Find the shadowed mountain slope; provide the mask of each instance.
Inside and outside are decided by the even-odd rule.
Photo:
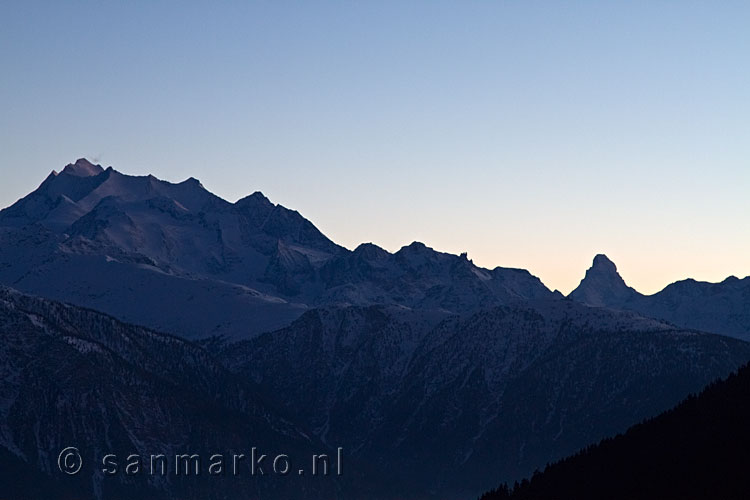
[[[652,419],[631,428],[623,434],[587,448],[571,457],[547,467],[543,473],[534,475],[530,482],[525,480],[510,493],[505,486],[482,496],[482,500],[535,500],[640,499],[644,500],[695,499],[746,499],[750,490],[750,476],[747,472],[750,443],[750,367],[745,366],[725,380],[713,384],[696,396],[691,396],[674,408]]]
[[[63,498],[66,492],[75,492],[75,498],[161,498],[210,499],[241,498],[290,497],[335,497],[341,486],[335,477],[305,483],[298,476],[263,480],[250,476],[249,466],[236,476],[206,477],[207,462],[212,454],[248,453],[252,445],[272,456],[282,452],[301,461],[317,453],[331,451],[267,403],[258,388],[228,372],[204,350],[184,340],[123,323],[99,313],[25,295],[0,286],[0,376],[3,382],[0,398],[0,485],[3,498]],[[203,476],[182,479],[174,474],[174,454],[197,453],[202,457]],[[84,468],[75,476],[64,475],[58,468],[58,454],[69,445],[79,448]],[[172,473],[152,475],[146,472],[151,454],[164,454],[171,459],[168,465]],[[130,453],[146,457],[141,474],[127,475],[124,471]],[[104,455],[117,454],[118,473],[109,477],[102,472]],[[225,467],[231,466],[231,458],[226,458]]]
[[[750,359],[750,344],[726,337],[677,329],[665,323],[630,313],[583,306],[571,301],[552,300],[498,307],[467,316],[428,316],[422,311],[380,306],[320,308],[305,314],[290,326],[229,347],[223,355],[229,368],[282,396],[279,403],[301,421],[307,422],[322,441],[342,443],[355,457],[372,463],[380,476],[389,477],[378,498],[457,498],[478,493],[494,484],[489,478],[517,479],[550,462],[668,408],[717,377],[724,376]]]

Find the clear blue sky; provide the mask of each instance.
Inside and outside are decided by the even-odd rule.
[[[210,190],[231,201],[257,190],[310,218],[329,237],[350,248],[369,240],[392,251],[416,239],[445,252],[467,252],[479,265],[524,267],[564,293],[576,286],[595,253],[607,252],[628,282],[644,292],[654,292],[670,282],[690,276],[713,281],[750,274],[750,2],[669,1],[573,2],[498,1],[494,2],[150,2],[4,1],[0,5],[0,202],[5,207],[36,187],[50,171],[83,156],[127,173],[152,174],[175,182],[194,175]]]

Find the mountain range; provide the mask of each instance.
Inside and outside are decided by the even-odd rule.
[[[311,307],[336,304],[365,305],[379,303],[458,312],[533,298],[555,297],[537,278],[523,270],[500,268],[489,270],[479,268],[464,257],[437,252],[416,242],[392,254],[370,243],[350,251],[334,244],[297,212],[274,204],[257,192],[232,204],[210,193],[194,178],[175,185],[149,176],[128,176],[81,159],[58,172],[52,172],[37,190],[0,212],[0,281],[15,288],[106,312],[120,319],[193,339],[215,336],[240,339],[287,325]]]
[[[670,284],[658,293],[651,295],[643,295],[627,285],[617,271],[615,264],[604,255],[597,255],[592,265],[578,287],[568,295],[570,299],[592,306],[635,311],[643,315],[664,320],[680,327],[713,332],[750,341],[750,276],[742,279],[732,276],[719,283],[700,282],[692,279],[688,279]]]
[[[298,212],[274,204],[258,191],[232,204],[210,193],[194,178],[174,185],[151,176],[129,176],[82,159],[48,175],[39,188],[0,213],[0,322],[5,390],[0,397],[0,462],[42,490],[17,490],[20,497],[80,486],[56,473],[52,461],[67,438],[99,450],[103,439],[126,448],[238,447],[242,436],[262,436],[263,445],[305,453],[342,447],[352,461],[345,476],[329,482],[306,482],[304,478],[264,485],[226,482],[210,492],[210,484],[100,482],[88,470],[79,484],[87,499],[139,495],[168,498],[253,498],[304,490],[303,498],[451,499],[472,497],[502,481],[511,481],[663,411],[750,360],[750,279],[729,278],[722,283],[678,282],[649,297],[627,286],[608,257],[598,254],[579,286],[566,298],[523,269],[477,267],[467,256],[438,252],[417,241],[393,253],[366,242],[351,251],[331,241]]]

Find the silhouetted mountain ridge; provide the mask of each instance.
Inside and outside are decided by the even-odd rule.
[[[8,291],[4,319],[9,387],[22,396],[6,398],[10,427],[0,427],[0,457],[21,474],[49,473],[48,464],[33,458],[33,450],[51,452],[28,428],[45,424],[44,418],[74,419],[74,410],[57,396],[77,403],[94,390],[97,404],[70,430],[96,444],[94,417],[110,411],[129,415],[116,431],[130,447],[135,426],[158,425],[147,414],[152,408],[166,416],[170,428],[153,427],[158,446],[178,442],[171,425],[188,425],[206,439],[195,444],[231,441],[242,425],[219,426],[235,417],[277,439],[271,424],[281,418],[291,447],[304,447],[297,430],[328,447],[342,445],[357,464],[359,486],[345,498],[411,499],[454,498],[478,493],[502,480],[511,480],[661,411],[750,359],[750,344],[710,332],[750,339],[750,278],[711,284],[689,281],[674,283],[655,296],[643,296],[628,286],[608,257],[599,254],[579,287],[565,300],[524,269],[478,267],[464,254],[453,256],[416,241],[393,253],[366,242],[351,251],[335,244],[299,213],[271,202],[259,190],[233,204],[212,194],[194,178],[175,184],[150,176],[131,176],[80,160],[49,176],[37,190],[0,212],[0,283],[79,306],[61,305]],[[129,331],[142,353],[120,339],[122,331]],[[76,379],[69,363],[84,365],[84,375]],[[311,497],[330,498],[327,491],[306,491]],[[15,369],[28,362],[39,369],[25,372]],[[200,339],[205,349],[183,339]],[[256,409],[268,419],[255,422]],[[79,309],[82,305],[114,316]]]
[[[217,335],[239,339],[287,325],[308,308],[332,304],[388,304],[449,311],[458,314],[520,300],[557,297],[528,272],[498,268],[491,271],[477,267],[466,258],[434,251],[418,241],[393,254],[373,247],[350,251],[332,242],[298,212],[273,203],[258,191],[232,204],[212,194],[193,178],[174,184],[149,176],[130,176],[81,159],[52,174],[33,192],[0,213],[0,282],[22,290],[100,310],[124,320],[195,339]],[[157,303],[164,296],[171,296],[168,307]],[[159,291],[159,296],[141,297],[150,290]],[[192,304],[203,304],[199,312]]]
[[[606,256],[597,255],[592,266],[578,287],[567,296],[571,299],[592,306],[636,311],[644,315],[668,321],[680,327],[713,332],[731,336],[750,341],[750,277],[739,279],[732,276],[719,283],[709,283],[688,279],[672,283],[656,294],[644,295],[629,287],[617,272],[616,266]]]

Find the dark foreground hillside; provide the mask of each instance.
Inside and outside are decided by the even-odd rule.
[[[310,467],[312,454],[332,454],[330,448],[310,436],[310,432],[289,421],[262,397],[258,387],[237,378],[215,361],[207,352],[188,341],[118,321],[100,313],[21,294],[0,286],[0,486],[0,500],[73,499],[242,500],[276,498],[314,499],[359,498],[340,488],[345,480],[357,481],[356,464],[347,462],[349,476],[331,474],[312,477]],[[268,457],[287,455],[290,463],[299,465],[300,474],[274,474],[270,458],[263,461],[262,473],[252,474],[249,458],[253,447]],[[74,446],[77,451],[61,462],[62,451]],[[223,463],[211,471],[209,464],[218,458]],[[152,466],[154,454],[164,458]]]
[[[690,397],[673,409],[630,429],[624,434],[604,441],[547,468],[509,491],[503,486],[482,496],[482,500],[511,499],[655,499],[750,499],[750,366],[746,366],[723,381],[712,384],[699,395]]]

